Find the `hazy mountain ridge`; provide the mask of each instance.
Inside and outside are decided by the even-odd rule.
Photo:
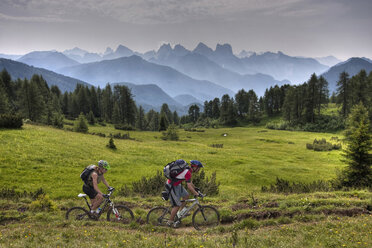
[[[180,56],[174,52],[169,46],[163,46],[153,58],[148,61],[150,61],[159,64],[169,66],[179,71],[196,79],[214,82],[222,86],[230,89],[236,92],[243,88],[247,90],[253,89],[258,94],[262,96],[266,88],[276,84],[281,85],[285,83],[290,83],[287,81],[278,81],[268,75],[259,74],[251,75],[242,75],[224,68],[201,54],[194,52],[185,52],[180,54]]]
[[[27,54],[16,60],[19,62],[24,63],[33,66],[46,69],[49,70],[55,71],[60,68],[68,66],[72,66],[80,64],[80,63],[68,57],[62,53],[54,51],[36,51]]]
[[[332,67],[326,72],[321,75],[327,80],[327,81],[329,85],[329,89],[330,93],[335,92],[337,88],[337,81],[339,81],[339,77],[341,73],[345,71],[346,72],[348,73],[350,78],[355,75],[359,73],[362,69],[366,70],[367,74],[372,71],[372,63],[367,60],[368,59],[360,58],[350,58],[350,59],[344,62],[342,62]]]
[[[59,70],[60,73],[92,83],[97,86],[103,86],[109,82],[130,82],[136,84],[156,84],[168,94],[172,96],[183,94],[189,94],[194,96],[201,100],[212,99],[215,97],[220,97],[224,94],[234,95],[235,93],[228,89],[211,82],[204,80],[196,80],[179,72],[173,68],[152,63],[145,60],[138,56],[134,55],[130,57],[124,57],[112,60],[106,60],[99,62],[78,65],[71,67],[67,67]]]
[[[49,88],[53,85],[57,85],[62,92],[68,91],[71,92],[75,90],[77,83],[81,84],[86,85],[90,87],[91,85],[83,81],[73,78],[62,75],[42,68],[38,68],[19,62],[13,60],[5,59],[0,58],[0,71],[6,69],[11,76],[14,81],[19,78],[22,79],[26,78],[29,79],[35,74],[41,75],[47,81]]]
[[[130,89],[137,106],[141,106],[147,112],[152,109],[158,112],[160,112],[162,106],[165,102],[171,111],[177,111],[179,116],[186,115],[188,114],[188,110],[190,105],[196,103],[203,109],[201,101],[189,95],[182,95],[176,96],[177,99],[171,97],[162,90],[161,88],[154,84],[142,85],[138,85],[130,83],[115,83],[111,85],[113,87],[116,85],[125,85]]]

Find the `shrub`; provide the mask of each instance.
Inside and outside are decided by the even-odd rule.
[[[63,120],[64,118],[62,114],[58,113],[54,113],[52,119],[52,125],[55,127],[62,129],[64,125],[64,120]]]
[[[105,146],[111,149],[116,150],[117,149],[115,143],[114,145],[114,141],[112,137],[111,137],[108,144]]]
[[[260,187],[262,192],[285,193],[308,193],[320,191],[326,192],[334,190],[332,186],[331,182],[321,180],[315,181],[309,183],[295,182],[291,183],[288,181],[284,179],[277,178],[276,183],[269,186],[269,187],[264,186]]]
[[[83,113],[81,113],[78,118],[76,122],[75,120],[74,129],[74,131],[78,132],[87,133],[88,131],[88,127],[86,119]]]
[[[163,134],[162,139],[165,140],[170,140],[175,141],[179,140],[179,137],[177,128],[175,124],[171,124],[166,131],[167,132],[163,132]]]
[[[210,178],[206,177],[205,174],[204,170],[201,170],[200,173],[197,174],[193,174],[193,179],[192,177],[193,184],[201,190],[201,192],[210,196],[217,195],[219,194],[219,189],[220,183],[217,183],[216,180],[216,172],[213,172]]]
[[[43,195],[39,195],[37,199],[34,201],[30,203],[30,210],[35,211],[44,211],[53,212],[58,210],[56,203],[51,200],[50,199],[48,195],[41,194]]]
[[[8,114],[0,114],[0,128],[19,128],[23,125],[22,118],[20,115]]]
[[[342,148],[342,147],[341,143],[333,144],[326,141],[324,138],[320,140],[314,139],[313,144],[309,144],[309,143],[306,144],[306,148],[309,149],[316,151],[325,151],[338,150]]]
[[[223,148],[223,144],[211,144],[210,147],[219,148]]]
[[[128,196],[137,194],[143,196],[149,195],[154,196],[160,196],[161,191],[164,189],[165,185],[167,179],[166,179],[161,171],[159,171],[153,176],[147,177],[143,177],[139,180],[132,183],[132,188],[124,186],[118,189],[118,194],[122,196]],[[219,187],[220,183],[216,183],[216,172],[214,172],[210,178],[206,177],[204,171],[202,171],[198,174],[193,174],[193,181],[194,185],[200,189],[204,193],[210,196],[217,195],[219,192]]]
[[[132,131],[136,130],[134,127],[128,124],[118,124],[114,125],[114,128],[120,130]]]

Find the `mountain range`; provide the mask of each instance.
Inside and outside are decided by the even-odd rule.
[[[23,63],[7,59],[0,58],[0,70],[6,69],[9,74],[10,74],[12,79],[15,80],[19,78],[22,79],[31,79],[34,74],[42,75],[42,77],[47,81],[49,88],[53,85],[57,85],[62,92],[69,91],[73,91],[78,83],[84,85],[93,86],[83,81],[56,73],[52,71],[41,68],[34,67]]]
[[[329,69],[326,73],[322,74],[323,77],[327,80],[330,93],[331,92],[335,92],[337,88],[337,81],[339,81],[339,79],[340,73],[344,72],[344,71],[348,73],[350,78],[355,75],[357,74],[363,69],[367,72],[367,76],[372,70],[372,64],[370,60],[363,58],[351,58],[346,61],[338,64]]]
[[[1,59],[0,69],[6,68],[13,78],[30,78],[34,73],[43,75],[49,85],[57,84],[62,91],[73,91],[77,83],[103,87],[108,83],[115,83],[128,82],[135,96],[135,100],[144,105],[149,104],[148,108],[161,106],[160,102],[165,102],[175,108],[181,108],[186,105],[196,103],[201,104],[205,101],[227,94],[234,96],[237,91],[241,89],[248,90],[252,89],[261,97],[264,93],[265,89],[275,85],[292,84],[300,84],[308,80],[312,73],[324,76],[329,83],[330,92],[335,91],[339,75],[344,70],[349,73],[350,77],[356,74],[363,68],[369,73],[372,64],[370,59],[364,58],[353,58],[343,62],[332,56],[321,58],[292,57],[280,52],[275,53],[271,52],[257,53],[244,50],[237,55],[233,53],[231,45],[227,44],[217,44],[215,50],[202,43],[199,43],[193,50],[189,50],[179,44],[173,47],[169,44],[162,45],[157,51],[153,50],[142,54],[120,45],[114,50],[108,47],[103,54],[91,53],[77,47],[62,52],[52,51],[36,51],[23,55],[10,55],[0,54],[0,57],[10,58],[14,60]]]
[[[126,82],[130,82],[136,84],[156,84],[172,97],[180,94],[189,94],[203,101],[216,97],[220,97],[225,94],[234,95],[234,92],[228,89],[211,82],[204,80],[197,80],[179,72],[173,68],[152,63],[149,62],[136,55],[133,55],[129,57],[123,57],[116,59],[84,64],[68,67],[58,70],[59,73],[83,80],[91,83],[96,86],[103,86],[107,83]]]

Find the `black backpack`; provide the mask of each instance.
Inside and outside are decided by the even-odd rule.
[[[80,176],[80,178],[85,182],[83,183],[87,183],[87,181],[92,172],[94,171],[95,165],[91,165],[87,167],[82,171],[82,172]]]
[[[188,163],[187,165],[186,161],[180,159],[180,160],[173,161],[169,163],[165,166],[163,170],[164,174],[165,177],[171,180],[177,179],[176,178],[176,176],[180,174],[183,171],[188,168]]]

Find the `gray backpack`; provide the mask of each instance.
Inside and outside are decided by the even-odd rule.
[[[187,162],[181,159],[180,159],[179,160],[173,161],[169,163],[165,166],[163,170],[164,174],[165,177],[171,180],[172,180],[176,179],[177,174],[178,175],[186,169],[189,168]]]

